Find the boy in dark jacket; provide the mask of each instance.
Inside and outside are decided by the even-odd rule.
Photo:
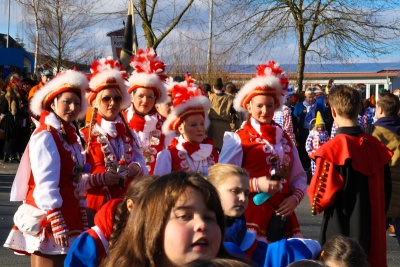
[[[338,234],[354,238],[360,243],[367,255],[371,267],[386,266],[386,235],[385,204],[389,202],[385,197],[390,197],[390,194],[385,194],[391,185],[390,172],[385,176],[385,168],[393,153],[374,137],[363,132],[359,126],[357,120],[361,102],[361,96],[358,91],[350,87],[341,85],[331,90],[329,98],[335,123],[339,126],[336,136],[310,156],[316,161],[316,170],[312,178],[308,192],[311,203],[313,215],[324,211],[324,215],[321,230],[320,241],[322,245],[331,237]]]
[[[393,94],[388,92],[380,93],[376,106],[375,116],[377,120],[374,124],[369,127],[369,132],[389,148],[394,153],[390,161],[390,169],[392,181],[392,187],[391,196],[388,213],[387,214],[388,221],[395,227],[395,234],[400,246],[400,118],[398,114],[400,107],[399,98]]]

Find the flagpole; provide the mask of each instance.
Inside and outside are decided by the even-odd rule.
[[[208,43],[207,62],[207,73],[210,78],[211,72],[211,63],[212,45],[212,23],[213,5],[213,0],[209,0],[209,10],[210,8],[209,17],[209,34]]]
[[[9,34],[10,30],[10,1],[12,0],[8,0],[8,26],[7,37],[6,48],[9,48],[9,40],[10,34],[9,36],[10,32]]]
[[[137,46],[138,46],[137,41],[136,30],[134,18],[133,0],[130,0],[127,19],[125,25],[124,35],[122,44],[122,48],[120,56],[120,60],[122,65],[127,69],[130,68],[129,63],[132,56],[136,54]]]

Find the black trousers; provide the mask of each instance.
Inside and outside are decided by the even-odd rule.
[[[309,130],[304,128],[302,129],[300,129],[298,137],[298,149],[299,155],[303,168],[307,171],[310,169],[311,165],[311,160],[309,157],[305,147],[307,138],[308,138],[309,132]]]

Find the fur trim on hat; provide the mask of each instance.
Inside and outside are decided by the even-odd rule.
[[[151,89],[155,92],[156,98],[156,103],[164,103],[167,98],[167,89],[165,83],[168,77],[164,74],[166,66],[158,57],[152,48],[147,48],[146,50],[140,49],[138,50],[136,55],[131,58],[130,65],[134,70],[128,82],[129,89],[127,90],[130,95],[135,89],[140,88]]]
[[[105,70],[98,73],[93,76],[90,80],[89,85],[89,89],[87,90],[86,97],[89,105],[92,106],[97,94],[101,91],[105,89],[115,88],[119,90],[123,99],[121,105],[121,109],[125,109],[129,107],[131,103],[131,98],[127,90],[128,89],[127,82],[124,78],[124,75],[121,74],[121,70],[117,69],[112,69],[110,70]]]
[[[167,91],[166,84],[161,80],[157,74],[153,74],[141,73],[133,72],[129,79],[128,80],[128,87],[129,85],[128,93],[131,94],[135,89],[140,88],[151,89],[158,92],[155,92],[156,96],[159,95],[156,100],[156,104],[163,103],[167,100]]]
[[[76,87],[80,90],[81,94],[81,110],[77,118],[81,118],[85,117],[88,106],[85,100],[85,93],[88,86],[88,77],[84,74],[80,72],[72,70],[67,70],[67,71],[60,73],[53,79],[47,83],[36,92],[32,98],[30,102],[30,108],[33,114],[40,116],[43,110],[43,101],[47,96],[60,90],[60,93],[63,92],[64,85],[70,85]],[[54,97],[47,99],[47,104],[53,101]],[[65,91],[71,91],[70,89]]]
[[[246,105],[250,100],[249,98],[246,102],[246,97],[250,95],[255,89],[260,88],[269,88],[275,91],[274,93],[279,102],[279,110],[281,109],[284,103],[285,103],[288,85],[288,80],[285,75],[282,71],[278,64],[273,61],[269,61],[267,65],[259,65],[257,68],[258,74],[253,78],[242,87],[236,95],[233,103],[235,110],[244,112],[247,111]],[[245,101],[246,103],[242,102]]]
[[[242,87],[239,91],[235,97],[234,102],[233,101],[235,110],[244,112],[248,110],[247,109],[241,106],[243,99],[252,92],[258,87],[263,87],[267,86],[273,88],[278,88],[279,91],[283,90],[282,89],[279,78],[271,76],[269,77],[256,77],[251,80]],[[279,110],[285,102],[285,95],[282,96],[280,95],[277,97],[280,103]]]
[[[165,135],[170,134],[175,132],[174,130],[170,129],[170,124],[172,123],[181,116],[184,112],[190,108],[194,107],[198,107],[204,110],[205,125],[206,129],[210,126],[210,121],[208,117],[208,113],[210,109],[211,105],[210,101],[207,97],[203,96],[196,96],[185,102],[175,107],[167,117],[162,127],[162,131]]]

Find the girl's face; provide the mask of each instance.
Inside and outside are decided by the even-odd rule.
[[[156,99],[154,91],[151,89],[139,88],[135,90],[134,90],[132,94],[132,99],[134,107],[137,113],[141,115],[146,115],[150,113],[153,108],[155,104]]]
[[[118,115],[121,109],[121,103],[123,99],[118,90],[114,88],[110,89],[106,89],[101,92],[101,98],[99,101],[99,113],[105,120],[110,121],[114,121]]]
[[[158,113],[165,118],[166,118],[171,111],[172,111],[173,105],[173,100],[171,96],[169,96],[168,95],[167,100],[165,103],[157,104],[155,106],[157,110]]]
[[[205,136],[205,120],[203,116],[199,114],[195,114],[188,117],[184,120],[178,128],[178,129],[180,133],[186,141],[194,143],[200,143],[204,140]]]
[[[249,183],[249,179],[246,177],[237,175],[233,175],[225,179],[223,183],[218,186],[217,187],[221,201],[222,207],[224,211],[225,216],[234,217],[240,217],[244,212],[247,207],[248,203],[248,197],[250,193]]]
[[[212,259],[217,256],[221,243],[221,230],[217,222],[216,216],[215,212],[207,208],[205,201],[200,192],[189,186],[179,198],[171,212],[164,229],[163,242],[164,255],[161,261],[161,266],[180,266],[198,259]]]
[[[79,97],[75,93],[71,92],[65,92],[61,94],[60,94],[56,100],[57,102],[57,108],[53,101],[51,105],[51,107],[56,114],[64,121],[69,123],[75,120],[79,114],[81,110],[81,101]]]
[[[268,95],[257,95],[251,99],[250,103],[247,104],[247,109],[251,116],[255,119],[261,124],[270,124],[274,115],[275,109],[276,111],[277,106],[273,97]]]

